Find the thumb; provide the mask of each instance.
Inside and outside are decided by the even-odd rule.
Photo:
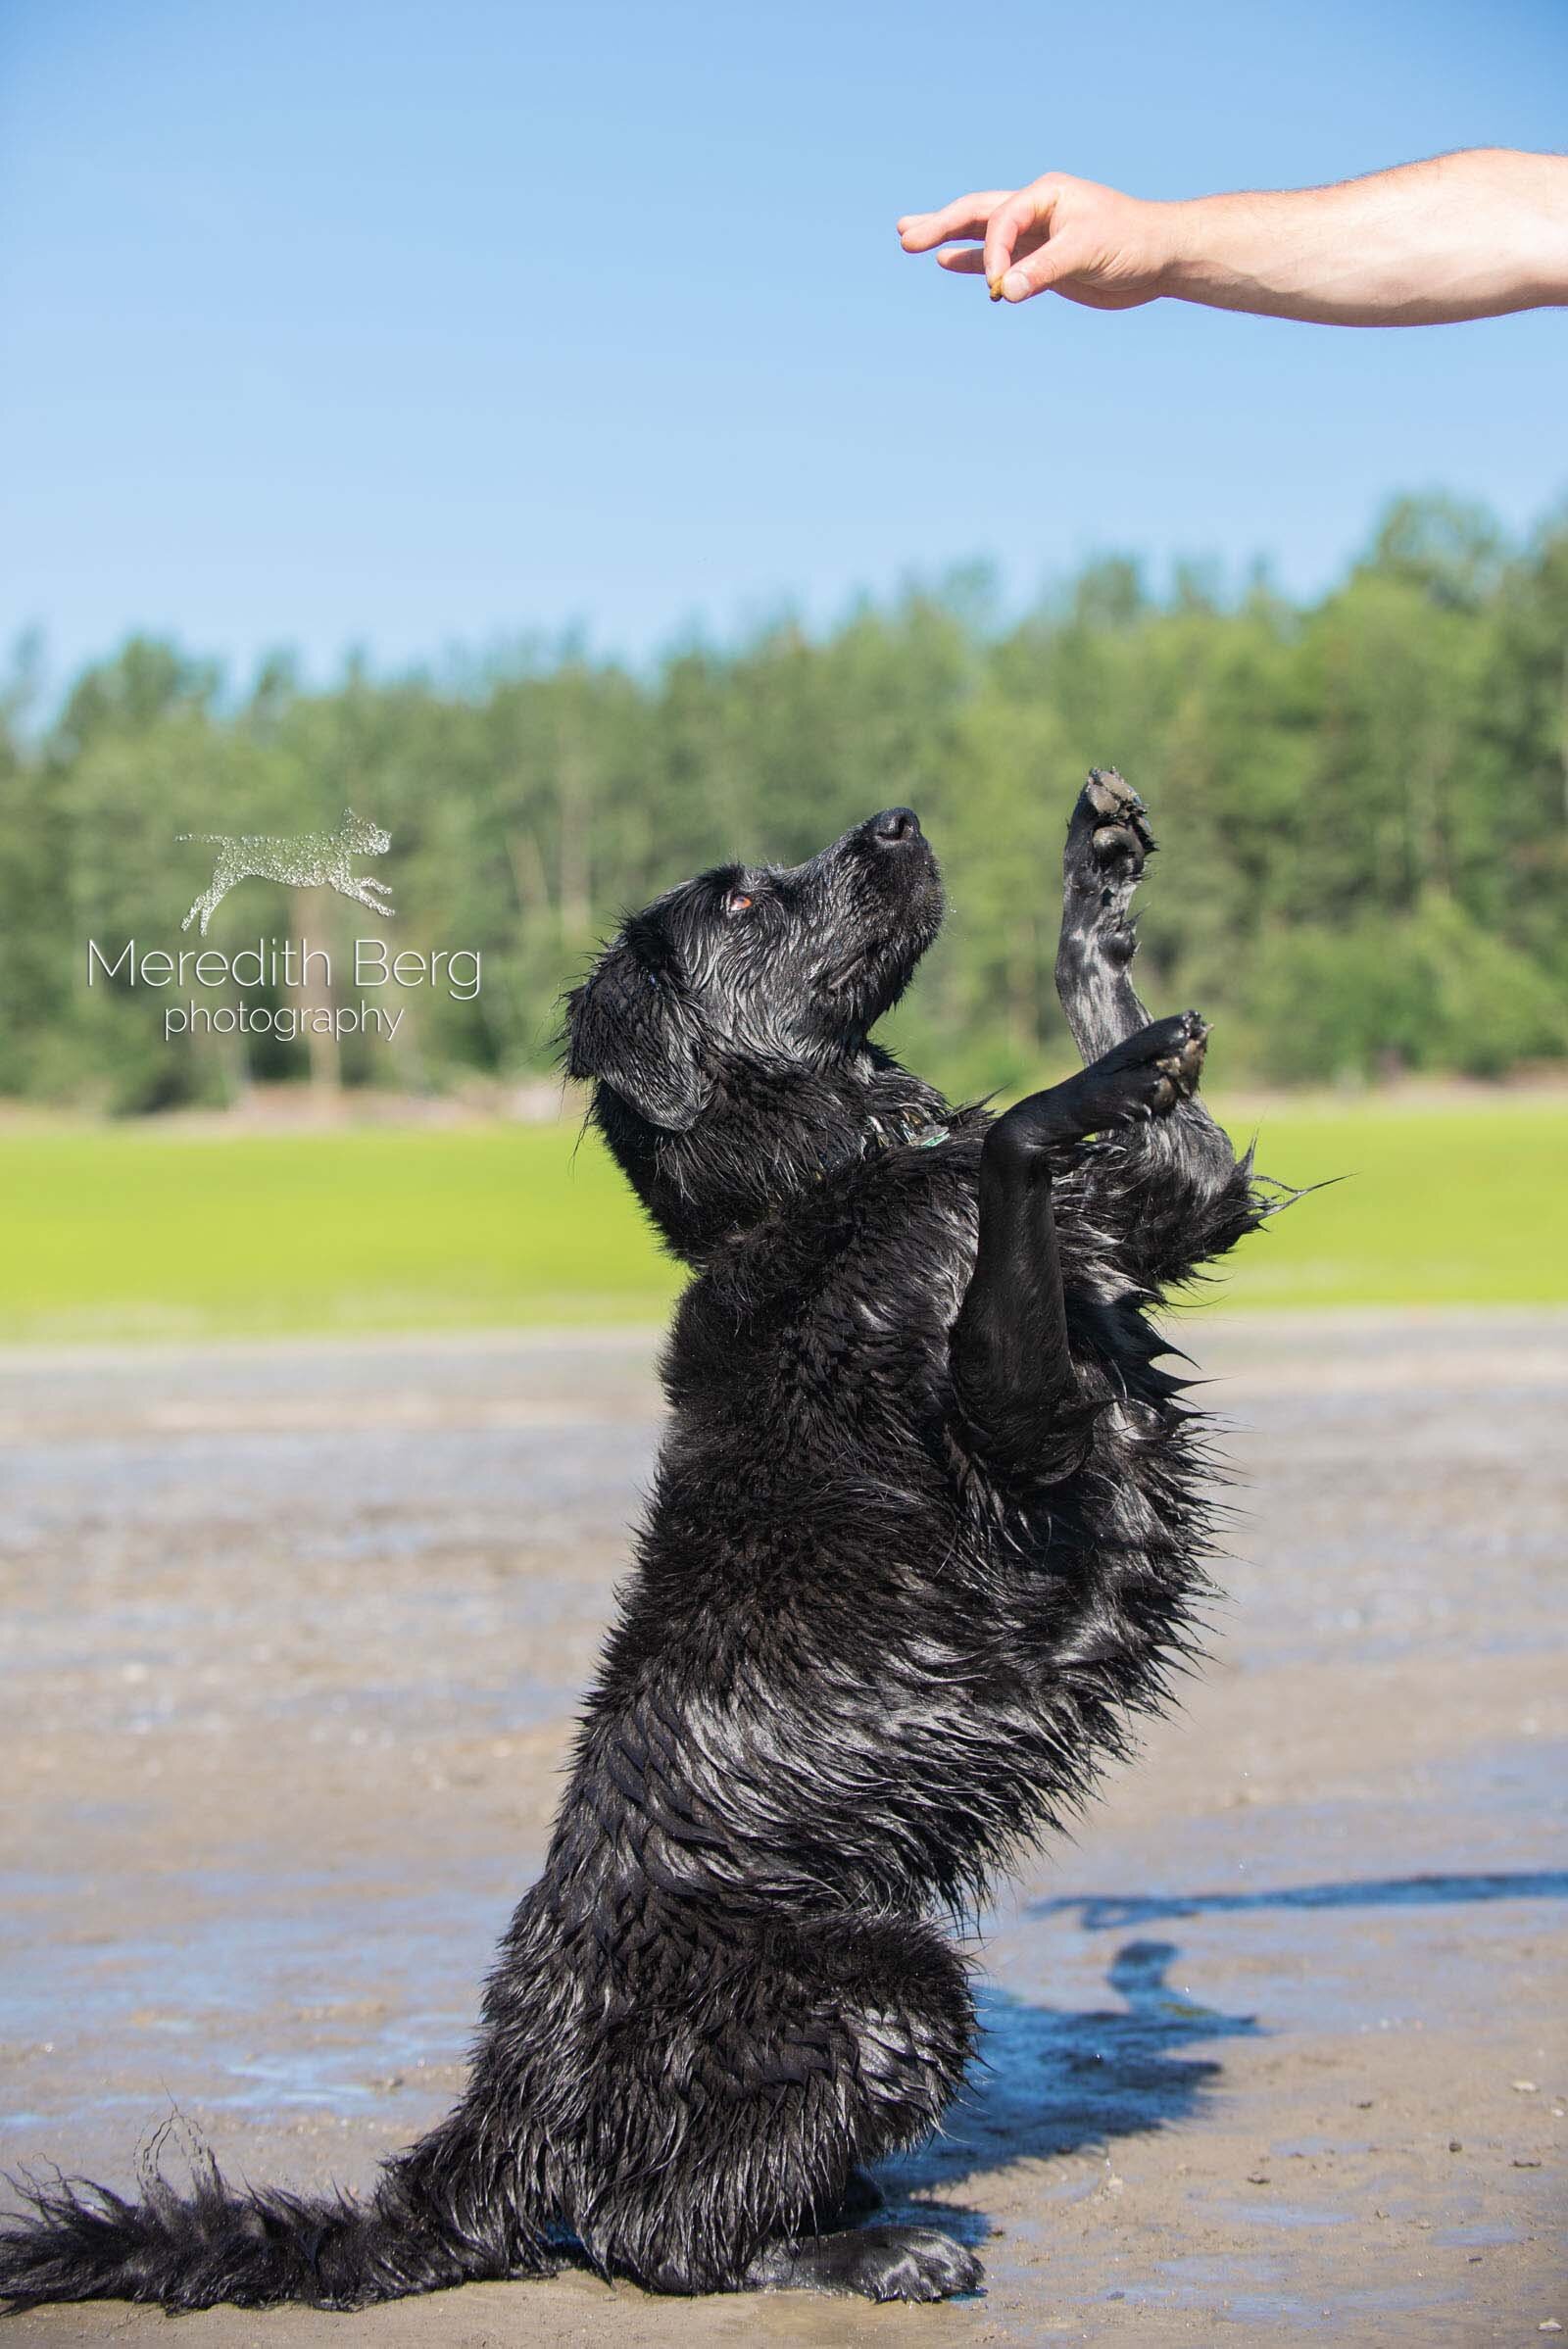
[[[1015,191],[995,206],[984,225],[983,251],[984,274],[994,292],[1011,263],[1018,241],[1029,232],[1048,230],[1055,191],[1046,182],[1036,182]]]
[[[1087,240],[1068,231],[1052,237],[1032,254],[1009,265],[996,288],[999,298],[1016,305],[1075,274],[1091,259]]]

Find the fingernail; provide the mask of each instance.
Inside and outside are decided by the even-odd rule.
[[[1023,298],[1027,290],[1026,281],[1021,271],[1014,269],[1008,271],[1000,281],[999,293],[1001,298],[1012,301]]]

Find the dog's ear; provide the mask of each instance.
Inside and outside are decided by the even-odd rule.
[[[711,1088],[700,1069],[695,1036],[668,978],[621,943],[611,950],[588,980],[568,996],[566,1012],[567,1075],[605,1084],[655,1126],[679,1133],[690,1128],[706,1106]]]

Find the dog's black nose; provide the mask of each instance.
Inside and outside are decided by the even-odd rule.
[[[870,820],[867,828],[872,838],[882,845],[895,846],[914,841],[920,837],[919,817],[908,807],[896,807],[884,810]]]

